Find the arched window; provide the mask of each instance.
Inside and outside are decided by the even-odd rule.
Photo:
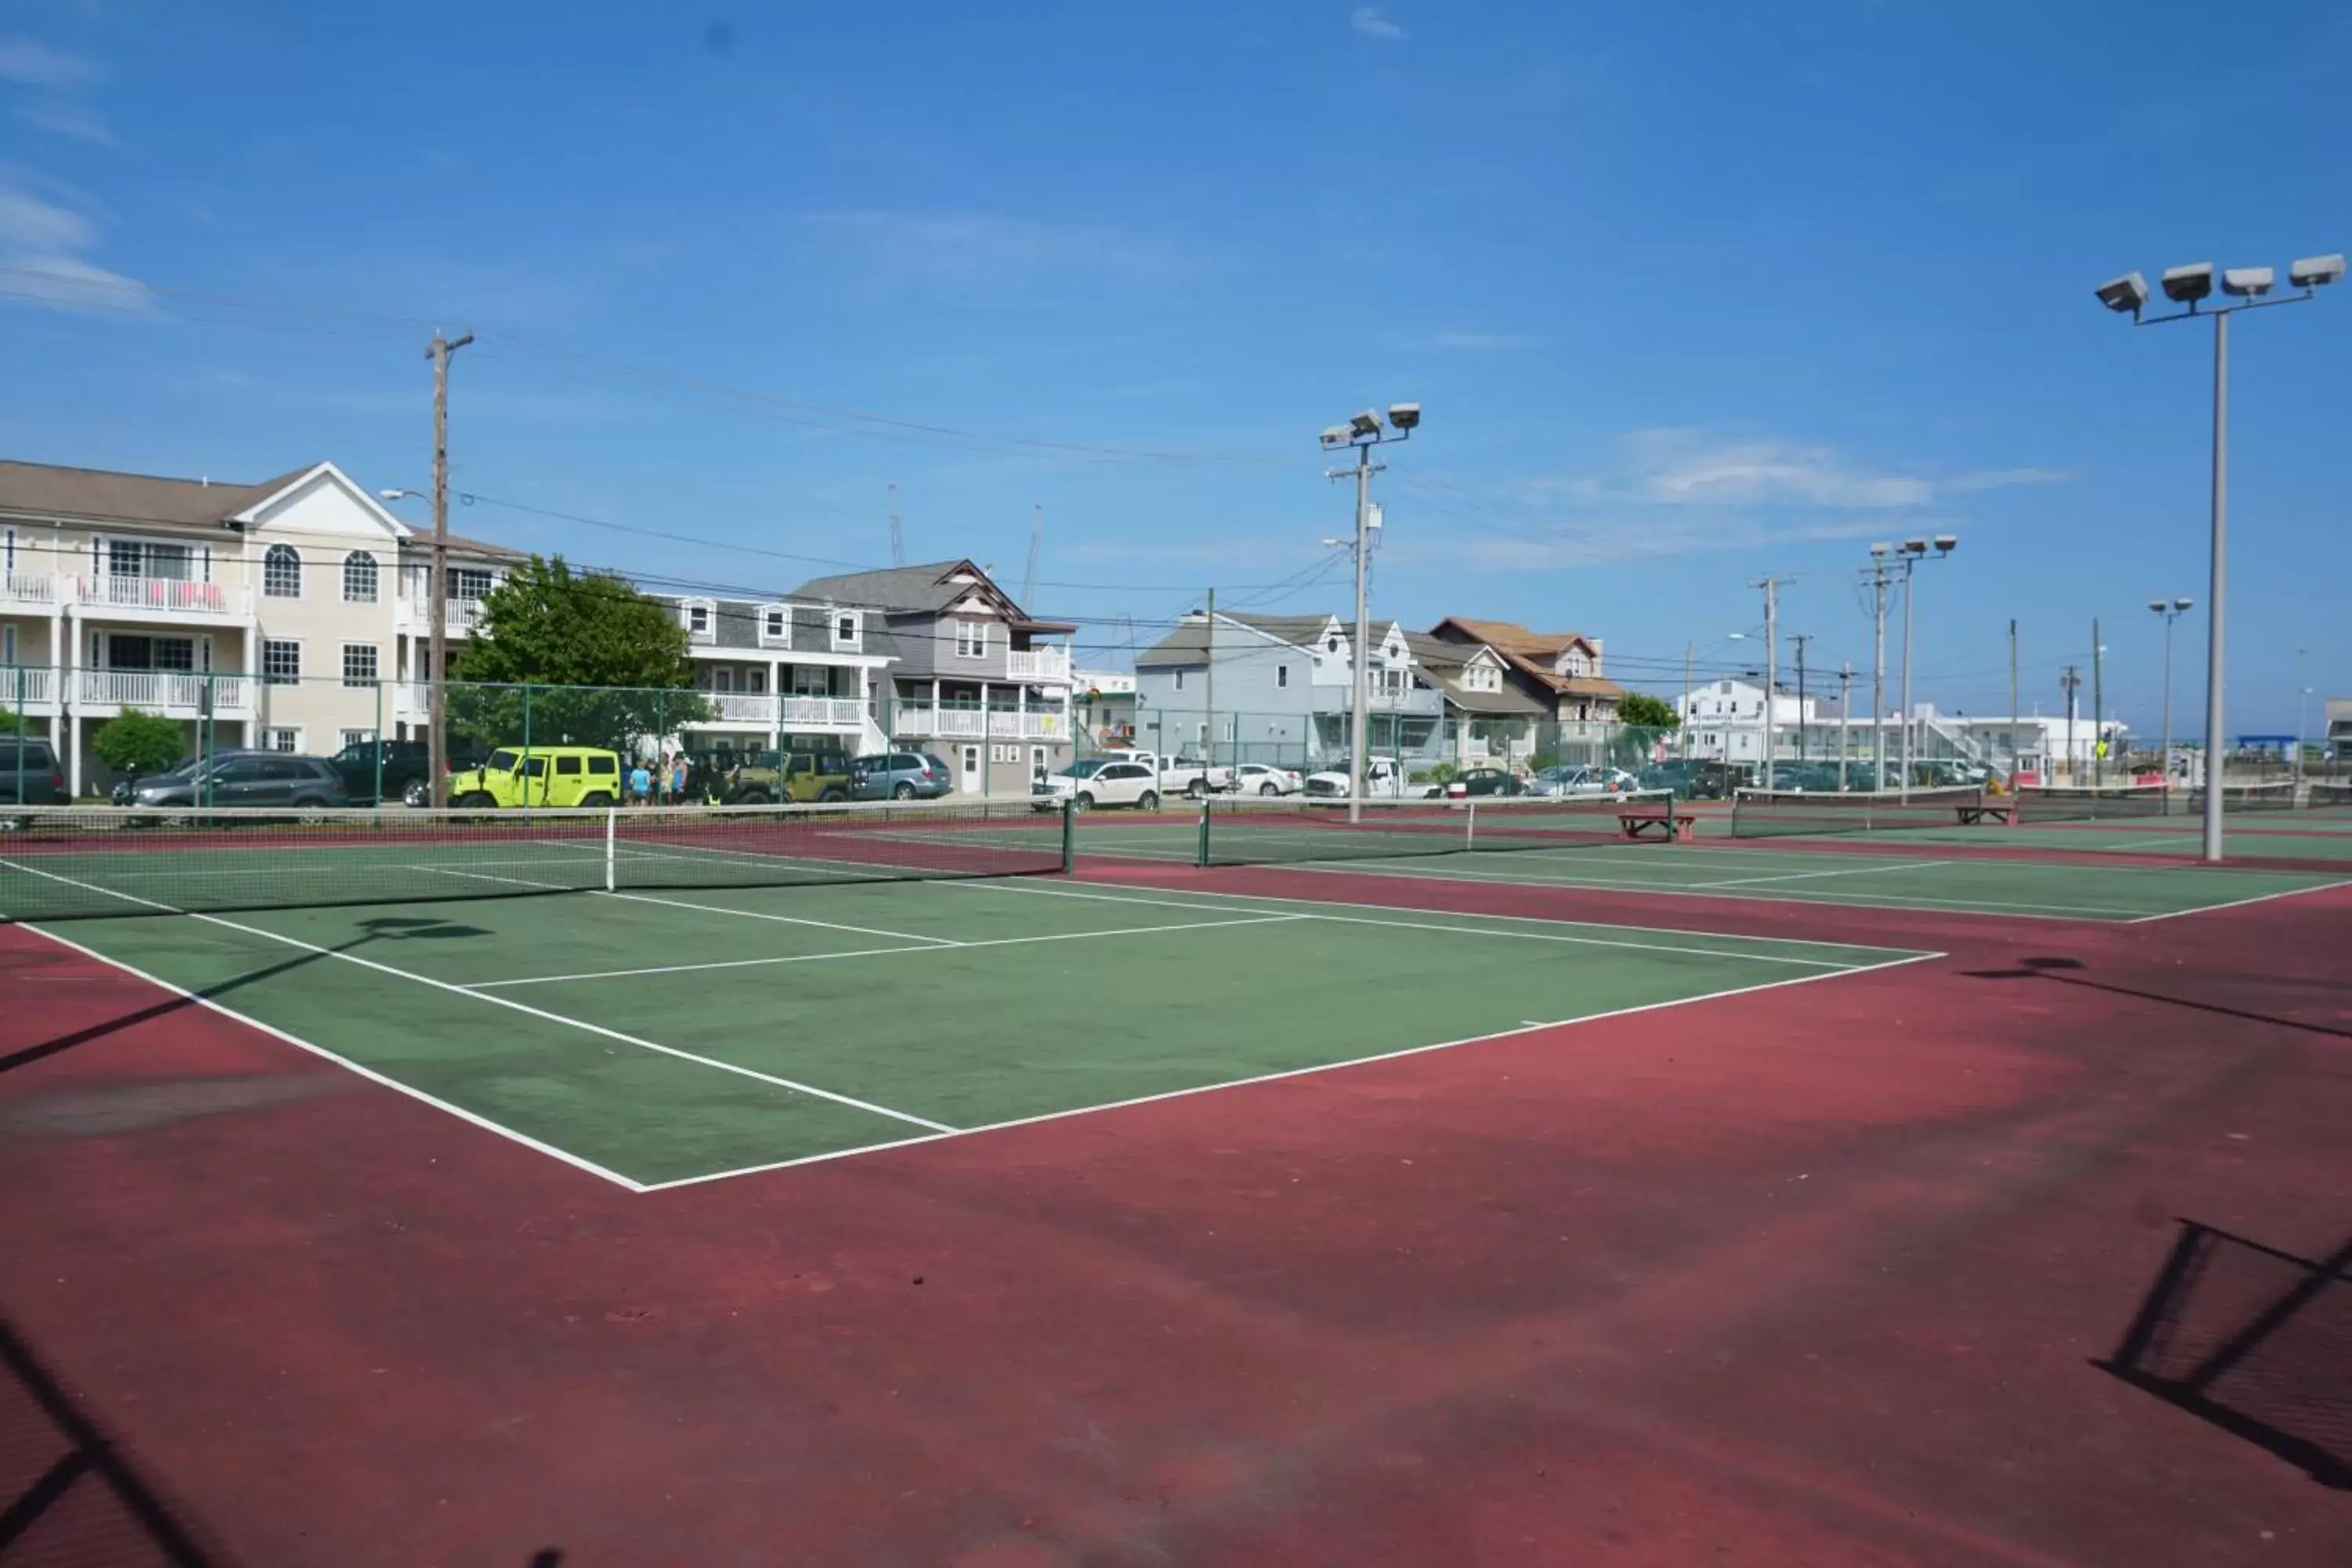
[[[347,555],[342,568],[342,596],[346,603],[373,604],[378,600],[378,564],[372,555],[363,552],[354,552]]]
[[[263,586],[266,597],[299,598],[301,595],[301,563],[298,552],[291,546],[278,544],[269,548],[265,556]]]

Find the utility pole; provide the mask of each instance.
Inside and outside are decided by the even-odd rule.
[[[889,535],[892,563],[894,566],[903,567],[906,563],[905,543],[898,505],[898,486],[893,482],[887,486],[889,514]]]
[[[2093,626],[2093,678],[2095,710],[2094,732],[2094,787],[2103,787],[2106,744],[2104,726],[2103,661],[2104,648],[2101,642],[2099,619],[2095,616]]]
[[[1690,753],[1689,733],[1692,721],[1691,695],[1695,653],[1695,639],[1686,643],[1680,719],[1680,757],[1687,763]]]
[[[2009,622],[2009,650],[2011,704],[2011,722],[2009,727],[2010,782],[2013,794],[2019,771],[2019,658],[2017,621],[2013,616]]]
[[[1791,634],[1789,639],[1796,645],[1799,708],[1798,714],[1798,759],[1801,764],[1810,761],[1807,733],[1807,680],[1806,645],[1814,638],[1814,634]]]
[[[1360,824],[1367,763],[1369,630],[1368,573],[1370,535],[1381,525],[1370,498],[1370,475],[1386,468],[1371,460],[1370,447],[1391,441],[1408,439],[1422,421],[1422,409],[1417,403],[1400,403],[1390,406],[1385,431],[1378,410],[1365,409],[1344,425],[1327,427],[1319,440],[1326,452],[1352,446],[1357,453],[1354,549],[1355,582],[1355,630],[1351,658],[1351,739],[1349,770],[1349,821]],[[1327,470],[1327,479],[1337,480],[1349,470]]]
[[[1214,647],[1214,629],[1216,619],[1216,591],[1213,586],[1208,589],[1205,634],[1205,716],[1203,753],[1205,764],[1204,784],[1213,772],[1215,761]]]
[[[2305,675],[2306,648],[2296,649],[2297,664],[2297,721],[2295,735],[2295,752],[2293,776],[2298,794],[2305,776],[2305,738],[2307,715],[2307,698],[2310,692]]]
[[[1884,789],[1885,758],[1884,683],[1885,651],[1886,590],[1893,577],[1888,558],[1892,546],[1880,543],[1870,546],[1872,563],[1869,580],[1874,595],[1874,659],[1872,675],[1874,770],[1869,787],[1874,791]]]
[[[1761,787],[1769,791],[1774,787],[1775,725],[1777,703],[1777,587],[1790,580],[1768,577],[1751,585],[1762,589],[1765,595],[1765,655]]]
[[[2075,728],[2078,702],[2078,689],[2082,683],[2076,666],[2070,664],[2064,667],[2061,683],[2066,701],[2066,757],[2070,781],[2079,784],[2079,771],[2075,761],[2077,746]]]
[[[1849,729],[1851,692],[1853,672],[1851,662],[1842,660],[1840,669],[1839,790],[1843,793],[1847,786],[1847,768],[1850,752]]]
[[[446,687],[447,548],[447,382],[449,355],[475,341],[470,331],[450,341],[437,330],[425,353],[434,371],[434,451],[432,482],[433,532],[428,595],[429,630],[428,772],[431,805],[437,809],[447,805]]]

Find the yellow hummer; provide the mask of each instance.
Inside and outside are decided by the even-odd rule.
[[[619,756],[610,750],[566,746],[531,747],[530,751],[504,747],[494,752],[481,768],[451,775],[447,793],[452,806],[468,809],[530,807],[609,807],[620,802],[622,773]]]

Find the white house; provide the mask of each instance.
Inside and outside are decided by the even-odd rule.
[[[1764,739],[1768,724],[1781,739],[1776,756],[1791,755],[1790,739],[1801,726],[1811,730],[1822,724],[1819,700],[1808,697],[1802,700],[1783,690],[1776,695],[1768,721],[1763,687],[1759,683],[1724,678],[1677,696],[1674,706],[1688,738],[1691,757],[1732,763],[1760,763],[1764,757]]]

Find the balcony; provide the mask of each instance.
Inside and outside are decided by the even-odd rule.
[[[1006,679],[1047,684],[1067,685],[1071,679],[1071,658],[1067,649],[1053,647],[1011,650],[1006,655]]]
[[[52,574],[10,572],[0,577],[0,605],[47,613],[57,605],[62,593],[69,599],[71,580],[59,578]]]
[[[23,667],[0,667],[0,709],[13,709],[24,711],[54,709],[57,676],[49,668]]]
[[[713,716],[704,723],[797,731],[818,730],[858,731],[865,721],[866,705],[860,699],[755,693],[703,691],[697,693],[709,706]]]
[[[974,708],[934,708],[927,706],[902,706],[896,717],[893,732],[903,737],[933,737],[954,740],[1063,740],[1070,733],[1066,716],[1058,710],[983,710]]]
[[[453,598],[446,602],[445,632],[446,636],[463,637],[473,636],[482,618],[482,601],[477,598]],[[404,596],[397,602],[395,623],[398,631],[423,636],[430,633],[430,615],[425,597],[421,594],[414,597]]]
[[[860,729],[865,721],[866,705],[862,700],[853,698],[787,696],[782,698],[782,721],[785,727],[798,729]]]
[[[152,670],[83,669],[74,672],[73,706],[79,713],[111,715],[130,707],[167,717],[191,719],[203,717],[206,686],[210,686],[214,718],[247,718],[253,713],[249,685],[243,676]]]

